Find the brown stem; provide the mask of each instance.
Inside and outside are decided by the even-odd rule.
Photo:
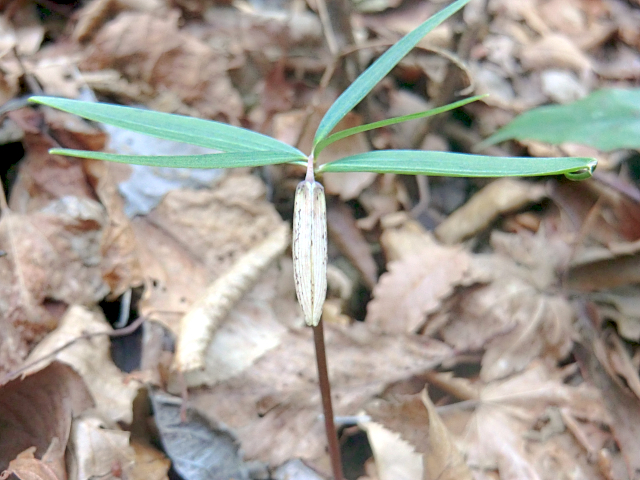
[[[334,480],[344,480],[343,475],[341,457],[337,434],[335,427],[327,365],[324,338],[323,323],[321,320],[313,329],[317,368],[324,415],[326,434],[327,438],[332,469]]]

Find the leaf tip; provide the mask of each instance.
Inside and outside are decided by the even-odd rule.
[[[595,170],[597,166],[597,160],[594,158],[590,158],[586,165],[580,169],[565,173],[565,177],[570,180],[578,181],[587,179],[592,177]]]

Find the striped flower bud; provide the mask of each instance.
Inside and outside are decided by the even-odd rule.
[[[294,277],[297,296],[307,324],[311,326],[317,326],[321,317],[327,289],[327,279],[326,275],[327,261],[327,239],[326,206],[324,190],[323,186],[316,181],[307,179],[298,184],[295,195],[292,250],[293,254]]]

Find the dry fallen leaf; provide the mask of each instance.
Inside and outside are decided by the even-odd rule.
[[[4,472],[0,473],[0,479],[4,480],[10,477],[11,473],[21,480],[66,480],[67,476],[64,467],[64,463],[60,460],[64,458],[64,446],[61,445],[57,438],[54,438],[44,455],[39,459],[34,456],[35,447],[31,447],[18,455],[15,459],[10,462],[8,468]]]
[[[82,67],[91,70],[120,69],[128,79],[148,83],[157,91],[168,91],[176,95],[178,100],[195,109],[205,117],[212,118],[221,117],[231,123],[237,123],[243,109],[239,94],[232,85],[227,74],[227,59],[212,48],[192,35],[179,30],[177,11],[163,17],[143,12],[122,12],[99,31],[93,40]]]
[[[277,258],[281,256],[289,244],[290,232],[288,226],[282,225],[276,229],[260,244],[247,252],[234,263],[229,270],[215,280],[207,289],[203,296],[192,305],[186,315],[182,318],[176,351],[175,367],[178,372],[185,374],[205,369],[206,364],[205,353],[217,329],[247,291],[251,289],[257,280]]]
[[[309,330],[291,330],[281,337],[280,344],[260,357],[253,366],[240,374],[209,389],[189,393],[192,404],[207,417],[227,425],[238,438],[248,458],[263,460],[276,466],[289,459],[298,457],[312,462],[317,466],[326,465],[324,427],[318,415],[321,411],[320,398],[317,388],[316,368]],[[450,355],[450,350],[435,340],[401,335],[391,336],[374,334],[366,325],[358,324],[348,327],[331,326],[327,331],[327,352],[336,415],[354,415],[369,400],[383,391],[388,385],[429,369]]]
[[[437,238],[446,244],[454,244],[478,233],[489,226],[499,215],[522,208],[527,205],[541,200],[546,194],[546,189],[544,185],[508,178],[502,178],[491,183],[476,194],[464,205],[457,210],[436,228],[435,232]]]
[[[131,443],[135,455],[134,464],[130,475],[133,480],[168,480],[168,473],[171,466],[171,461],[160,451],[148,445],[132,440]]]
[[[178,190],[168,193],[157,208],[145,217],[134,219],[133,224],[147,288],[140,304],[140,313],[161,322],[178,336],[180,318],[213,281],[229,270],[237,259],[264,240],[284,223],[272,205],[264,199],[265,185],[255,177],[236,173],[227,177],[211,190]]]
[[[598,391],[586,384],[570,387],[543,365],[535,364],[520,374],[501,382],[488,383],[481,391],[479,403],[471,407],[473,412],[465,411],[465,406],[453,404],[439,411],[445,423],[450,428],[476,478],[481,479],[495,478],[491,472],[497,471],[500,479],[537,480],[557,479],[558,472],[573,471],[573,478],[585,480],[603,478],[589,458],[579,439],[567,430],[562,415],[584,422],[587,430],[592,426],[594,438],[598,438],[600,449],[607,440],[606,430],[601,429],[610,422]]]
[[[417,332],[423,325],[428,315],[436,311],[444,299],[451,295],[456,287],[466,283],[470,262],[470,256],[460,248],[440,246],[434,240],[430,245],[426,243],[420,253],[388,264],[388,272],[383,274],[373,291],[373,298],[368,304],[366,321],[387,333],[405,332],[410,333]]]
[[[366,410],[373,420],[389,431],[398,433],[401,439],[408,443],[419,456],[422,461],[419,476],[405,478],[421,478],[425,480],[471,480],[472,476],[461,454],[427,394],[426,390],[419,395],[406,396],[393,401],[378,400],[367,405]],[[398,477],[382,473],[382,469],[378,468],[381,480],[391,480]],[[389,459],[393,459],[393,445],[392,450],[386,453]],[[402,468],[401,464],[395,466],[396,470]],[[368,432],[370,439],[372,433]]]
[[[415,447],[408,442],[398,433],[385,427],[380,423],[372,421],[360,422],[360,426],[367,434],[367,438],[372,450],[375,463],[376,480],[414,480],[422,477],[424,470],[423,460],[420,454],[416,452]]]
[[[134,452],[129,443],[129,433],[121,430],[102,420],[94,414],[86,414],[73,421],[70,439],[71,459],[70,475],[72,478],[87,479],[112,475],[113,470],[122,472],[120,478],[129,478],[133,467]]]
[[[69,367],[55,361],[45,368],[24,378],[15,379],[0,386],[0,449],[0,471],[5,470],[11,461],[22,452],[34,446],[35,450],[25,454],[22,458],[33,458],[33,454],[45,462],[44,453],[50,451],[45,461],[49,464],[46,468],[61,473],[60,479],[66,479],[64,453],[71,427],[72,415],[77,415],[94,404],[91,396],[80,376]]]
[[[377,266],[370,247],[361,232],[357,227],[352,211],[344,205],[340,204],[329,204],[327,212],[327,225],[331,241],[336,244],[343,254],[353,265],[360,273],[365,284],[372,289],[375,285],[377,281]]]
[[[170,388],[183,382],[192,387],[203,385],[212,385],[238,375],[250,367],[263,355],[280,344],[287,330],[287,325],[297,324],[301,325],[303,321],[300,311],[295,299],[291,268],[287,268],[287,263],[283,261],[267,270],[257,284],[245,293],[239,305],[232,309],[228,316],[216,331],[211,334],[203,352],[203,369],[186,372],[182,377],[176,372],[170,379]]]
[[[57,329],[42,340],[32,351],[26,361],[27,364],[44,358],[48,361],[54,359],[70,366],[81,376],[95,400],[97,413],[112,422],[132,423],[132,403],[140,387],[139,382],[127,380],[126,375],[112,362],[108,335],[94,336],[90,338],[78,338],[87,333],[91,334],[100,332],[109,333],[113,330],[101,313],[79,306],[72,306],[63,317]],[[79,339],[71,345],[53,356],[49,356],[52,352],[74,339]]]
[[[522,371],[534,358],[544,358],[550,361],[559,361],[569,353],[572,345],[572,310],[566,299],[559,295],[547,293],[534,284],[528,271],[499,256],[480,256],[474,257],[471,269],[477,277],[492,280],[459,291],[447,301],[446,307],[432,316],[426,326],[427,331],[439,331],[447,343],[462,351],[484,349],[481,376],[484,380],[502,378],[513,372]]]
[[[164,449],[171,460],[174,468],[184,480],[207,480],[215,478],[221,480],[249,480],[247,468],[242,461],[239,452],[239,447],[232,435],[223,428],[212,425],[197,412],[187,407],[186,414],[186,422],[181,417],[181,398],[157,392],[151,395],[155,422],[158,428]]]
[[[54,327],[66,304],[79,303],[87,305],[98,303],[107,293],[109,289],[103,281],[100,265],[100,238],[105,218],[101,205],[92,200],[75,197],[63,197],[39,211],[24,215],[5,210],[0,221],[0,248],[8,253],[0,260],[0,317],[7,332],[0,345],[3,368],[10,369],[26,356],[28,344],[38,340]]]

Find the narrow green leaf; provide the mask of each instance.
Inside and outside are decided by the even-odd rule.
[[[250,151],[226,153],[176,156],[157,156],[123,155],[100,152],[66,149],[51,149],[49,153],[60,155],[109,161],[123,163],[150,166],[182,168],[225,168],[248,167],[285,163],[298,163],[299,157],[290,153],[261,151]]]
[[[341,119],[359,103],[373,88],[383,78],[388,74],[391,70],[423,37],[469,2],[471,0],[458,0],[437,13],[405,36],[382,55],[345,90],[325,114],[316,132],[313,147],[314,153],[319,142],[326,138]]]
[[[477,146],[480,149],[509,139],[533,139],[553,144],[568,142],[578,143],[591,146],[604,151],[626,148],[636,149],[640,147],[640,89],[608,89],[594,92],[588,96],[571,104],[540,107],[524,113]]]
[[[388,119],[359,126],[343,130],[331,135],[318,143],[315,149],[316,156],[328,145],[344,138],[367,131],[392,125],[403,122],[436,115],[462,106],[488,96],[488,94],[483,94],[461,100],[444,106],[421,112]]]
[[[228,152],[245,152],[250,150],[283,152],[301,158],[306,158],[304,154],[295,148],[265,135],[222,123],[195,118],[109,104],[87,102],[51,97],[37,97],[30,97],[30,101],[65,111],[91,120],[116,126],[137,132],[161,138]]]
[[[464,177],[536,176],[564,174],[569,178],[577,180],[590,177],[598,162],[592,158],[559,157],[554,158],[499,157],[432,151],[400,150],[380,150],[351,156],[320,166],[318,172],[349,172],[360,171],[417,175]]]

